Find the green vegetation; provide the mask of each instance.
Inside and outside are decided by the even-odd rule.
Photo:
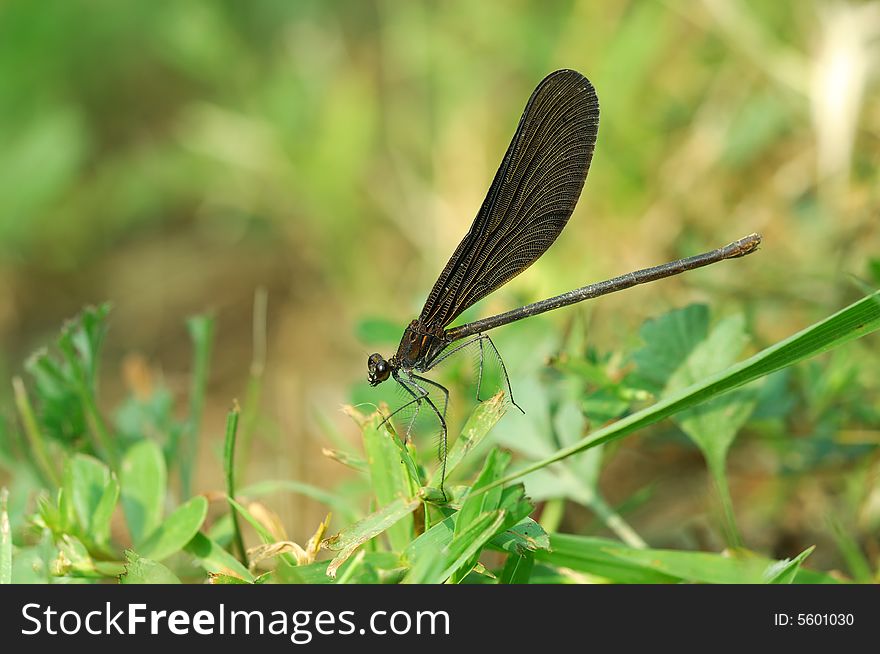
[[[726,454],[737,433],[774,390],[767,376],[880,328],[880,291],[807,329],[736,364],[735,359],[746,339],[740,316],[719,321],[710,331],[706,307],[698,305],[670,313],[643,327],[644,346],[632,354],[634,369],[619,381],[595,390],[618,397],[611,423],[578,439],[591,412],[583,386],[595,385],[598,369],[573,352],[555,364],[562,376],[552,385],[567,385],[579,390],[560,394],[547,412],[554,427],[546,435],[575,442],[542,445],[548,456],[510,473],[511,454],[492,445],[478,470],[447,489],[448,502],[438,502],[439,490],[428,486],[429,475],[415,447],[404,442],[379,413],[367,417],[350,408],[362,431],[365,460],[360,473],[369,479],[374,510],[325,539],[326,520],[305,548],[283,537],[284,529],[258,506],[247,508],[235,490],[234,471],[240,409],[236,405],[228,415],[224,455],[229,522],[219,519],[203,534],[209,503],[205,496],[186,496],[166,512],[168,465],[191,471],[197,456],[178,439],[162,444],[148,437],[124,437],[156,424],[174,424],[171,415],[138,410],[157,405],[154,397],[127,399],[125,416],[137,415],[143,422],[112,430],[95,409],[100,405],[93,382],[106,325],[107,306],[88,310],[64,328],[57,344],[61,359],[43,351],[29,362],[36,401],[17,383],[22,421],[32,447],[19,452],[37,483],[45,487],[35,514],[23,516],[20,547],[12,543],[5,489],[0,500],[0,575],[7,581],[93,580],[118,577],[121,583],[175,583],[204,576],[223,583],[308,582],[496,583],[565,582],[584,578],[618,582],[834,582],[837,578],[800,568],[814,548],[778,562],[743,549],[725,476]],[[649,549],[603,499],[596,482],[600,461],[593,453],[634,431],[670,416],[702,451],[722,498],[730,555]],[[625,542],[548,531],[531,517],[536,509],[518,478],[543,471],[553,476],[554,482],[543,481],[549,495],[567,497],[591,507]],[[449,450],[448,473],[476,465],[475,454],[505,412],[503,391],[478,406]],[[857,547],[847,547],[854,574],[865,582],[874,578]],[[207,340],[193,330],[196,369],[205,367]],[[251,526],[262,544],[245,551],[239,517]],[[67,415],[82,420],[80,430],[102,438],[72,438]],[[127,534],[113,537],[114,515],[122,513]],[[656,395],[661,399],[638,411],[636,398]],[[333,560],[315,561],[321,547],[333,553]],[[199,425],[199,415],[189,415],[185,424]],[[11,428],[12,443],[26,441]]]
[[[880,578],[880,357],[877,289],[880,284],[878,16],[874,3],[726,0],[687,3],[631,2],[227,2],[140,3],[8,0],[0,9],[0,384],[0,583],[144,582],[286,583],[877,582]],[[390,384],[371,389],[364,380],[367,353],[391,352],[483,198],[529,93],[546,73],[562,66],[583,71],[598,89],[602,115],[596,151],[581,201],[562,237],[534,267],[461,317],[468,321],[625,272],[709,249],[753,230],[764,235],[761,250],[748,257],[505,327],[493,335],[526,416],[510,410],[496,362],[488,360],[482,403],[475,402],[475,370],[467,352],[431,374],[451,390],[448,505],[440,501],[434,424],[422,413],[406,443],[407,413],[380,427],[380,414],[402,403]]]

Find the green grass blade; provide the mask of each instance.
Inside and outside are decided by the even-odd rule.
[[[10,524],[8,513],[8,489],[4,487],[0,490],[0,585],[5,584],[10,584],[12,580],[12,549],[13,549]]]
[[[300,494],[322,503],[331,508],[336,513],[347,520],[354,521],[362,517],[347,501],[323,489],[313,485],[293,480],[264,480],[247,486],[239,490],[239,496],[262,496],[277,492],[290,492]]]
[[[229,412],[227,416],[224,450],[224,466],[227,496],[229,500],[233,530],[233,540],[238,551],[240,560],[246,566],[248,562],[238,519],[238,513],[232,505],[235,497],[235,445],[239,419],[240,409],[236,401],[233,407]]]
[[[464,500],[456,520],[454,538],[470,527],[471,523],[477,518],[484,513],[493,511],[497,509],[502,495],[500,488],[496,488],[487,493],[473,493],[483,487],[501,477],[511,460],[511,455],[507,452],[502,451],[496,447],[491,450],[486,458],[483,468],[472,487],[472,492]]]
[[[339,552],[334,558],[327,569],[327,575],[334,577],[338,569],[355,551],[359,547],[376,536],[388,530],[405,518],[412,520],[411,514],[421,503],[418,498],[399,498],[382,509],[367,516],[324,542],[324,546],[328,549]]]
[[[234,556],[208,537],[201,533],[197,533],[183,548],[186,552],[195,557],[201,567],[210,573],[219,574],[235,575],[251,583],[255,579],[247,568],[240,563]]]
[[[792,579],[814,583],[837,583],[827,575],[799,569],[800,564],[812,550],[808,550],[792,561],[775,561],[744,551],[737,551],[731,556],[713,553],[655,549],[650,550],[631,548],[609,539],[561,534],[554,534],[550,536],[552,552],[535,551],[536,560],[563,567],[618,583],[678,583],[682,581],[719,584],[756,583],[786,583]],[[771,581],[777,577],[780,581]]]
[[[764,577],[767,584],[792,584],[804,560],[815,550],[815,546],[812,546],[793,559],[774,562],[765,570]]]
[[[535,560],[618,583],[674,583],[681,580],[668,573],[652,569],[643,565],[639,562],[629,561],[614,555],[619,550],[637,551],[613,540],[595,537],[584,537],[565,534],[550,534],[550,551],[539,550],[535,552]]]
[[[466,497],[457,516],[453,538],[454,541],[461,537],[479,516],[486,513],[495,511],[499,506],[502,495],[500,486],[489,492]],[[474,491],[479,489],[502,476],[510,462],[511,457],[510,453],[501,451],[497,447],[492,449],[487,457],[483,468],[472,487]],[[452,582],[457,584],[466,576],[475,563],[476,559],[469,565],[461,566],[460,570],[453,575]]]
[[[323,448],[321,453],[325,456],[343,465],[359,472],[368,472],[368,467],[367,462],[363,459],[343,450],[327,448]]]
[[[256,530],[264,544],[271,544],[276,542],[277,538],[245,507],[230,497],[226,496],[228,501],[233,510],[233,520],[236,514],[240,514]],[[288,565],[294,567],[298,565],[296,558],[287,551],[279,556]],[[247,566],[247,558],[242,544],[242,563]]]
[[[856,302],[835,314],[758,353],[742,362],[671,395],[649,407],[596,431],[570,446],[561,449],[551,456],[527,466],[510,475],[487,486],[483,490],[512,481],[575,454],[608,442],[617,440],[633,432],[781,369],[835,348],[880,328],[880,290]]]
[[[498,581],[502,584],[528,584],[534,564],[534,555],[531,551],[522,555],[512,554],[508,556]]]
[[[17,376],[12,379],[15,404],[19,414],[37,470],[45,482],[57,487],[61,485],[59,475],[48,454],[47,444],[31,404],[23,380]]]
[[[853,578],[859,583],[871,584],[877,582],[871,571],[871,564],[860,548],[859,544],[851,533],[844,529],[837,519],[831,518],[830,523],[830,529],[838,549],[846,563]]]
[[[414,462],[397,435],[387,422],[380,426],[383,417],[377,413],[367,419],[363,427],[363,438],[372,485],[378,506],[387,507],[401,500],[408,500],[415,495],[420,485]],[[387,531],[393,550],[402,551],[412,539],[414,526],[413,517],[407,513]]]
[[[503,528],[506,516],[504,511],[500,510],[484,514],[471,523],[470,527],[456,538],[445,548],[433,556],[423,556],[419,558],[410,572],[404,579],[404,583],[415,584],[438,584],[455,574],[458,570],[465,567],[469,569],[473,566],[472,562],[485,544]]]
[[[186,427],[179,443],[173,444],[171,455],[180,461],[180,474],[183,498],[191,497],[192,492],[191,484],[194,468],[198,458],[198,446],[205,395],[207,385],[215,324],[213,318],[206,316],[194,316],[187,321],[187,328],[194,347],[194,359],[189,414]]]
[[[402,557],[403,562],[408,564],[413,568],[422,557],[429,558],[452,542],[457,514],[456,513],[434,524],[426,531],[413,540],[404,551]]]
[[[503,391],[499,391],[496,395],[477,406],[467,421],[458,437],[448,452],[446,468],[448,477],[466,457],[468,453],[480,444],[495,424],[499,421],[506,411]],[[431,478],[430,484],[436,486],[439,482],[439,469]]]

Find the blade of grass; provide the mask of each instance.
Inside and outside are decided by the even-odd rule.
[[[238,513],[232,505],[235,497],[235,450],[240,410],[238,403],[234,400],[233,407],[227,415],[224,452],[224,466],[227,497],[230,503],[230,508],[233,530],[233,540],[238,551],[240,560],[246,567],[248,563],[238,518]]]
[[[476,492],[484,492],[498,485],[505,484],[575,454],[608,442],[614,441],[642,428],[776,371],[830,350],[874,331],[880,328],[880,290],[829,317],[758,353],[747,359],[665,398],[651,406],[592,433],[588,436],[544,459],[524,467]]]
[[[197,533],[183,549],[197,559],[200,566],[210,573],[233,574],[251,583],[255,579],[247,568],[240,563],[235,557],[211,539],[201,533]]]
[[[55,487],[59,486],[61,482],[58,472],[50,461],[44,439],[31,404],[23,380],[17,376],[12,379],[15,404],[22,421],[25,433],[37,466],[37,470],[45,482]]]
[[[870,563],[861,550],[853,535],[844,529],[839,520],[832,517],[829,521],[831,531],[838,549],[846,562],[851,574],[857,582],[867,584],[876,583],[871,571]]]
[[[453,536],[453,541],[459,538],[480,515],[497,510],[502,496],[501,489],[497,488],[492,492],[472,497],[466,497],[457,516]],[[509,464],[511,457],[510,452],[502,451],[495,447],[490,452],[486,459],[484,466],[473,485],[474,490],[478,489],[495,479],[500,478]],[[452,583],[458,583],[466,576],[477,561],[476,557],[469,565],[463,565],[452,577]]]
[[[504,392],[499,390],[494,396],[478,405],[468,419],[458,437],[450,449],[447,456],[446,469],[448,477],[465,458],[484,438],[505,413]],[[430,485],[439,484],[439,469],[431,478]]]
[[[268,528],[255,517],[251,511],[227,495],[228,501],[233,510],[233,514],[240,514],[258,533],[264,544],[271,544],[276,542],[277,538],[270,532]],[[298,564],[295,557],[288,552],[280,554],[280,558],[288,565],[295,568]],[[244,554],[244,566],[248,565],[247,557]],[[232,519],[236,520],[235,515]]]
[[[0,585],[6,584],[10,584],[12,580],[12,541],[10,524],[8,514],[8,489],[4,487],[0,491]]]
[[[95,307],[86,307],[76,320],[68,321],[63,327],[57,342],[58,348],[72,373],[72,380],[81,404],[95,450],[102,453],[111,469],[117,470],[120,459],[116,441],[112,436],[99,409],[96,397],[97,391],[97,371],[100,347],[107,330],[106,318],[111,306],[106,303]]]
[[[418,559],[409,574],[404,578],[403,583],[416,584],[436,584],[441,583],[465,566],[468,570],[473,566],[472,562],[485,544],[499,532],[505,521],[505,512],[500,510],[484,514],[472,522],[469,528],[457,537],[446,547],[434,556],[423,556]]]
[[[765,570],[764,577],[765,582],[769,584],[789,584],[793,583],[802,564],[811,553],[815,550],[815,546],[811,546],[792,559],[779,561],[773,563]]]
[[[384,418],[377,413],[369,417],[363,428],[363,439],[372,485],[378,506],[388,506],[400,499],[407,500],[415,495],[420,485],[416,468],[406,448],[388,422],[381,424]],[[401,552],[412,539],[414,526],[413,517],[408,514],[387,531],[393,549]]]
[[[313,485],[293,480],[265,480],[248,485],[239,491],[240,496],[261,496],[276,492],[290,492],[300,494],[322,503],[331,508],[346,520],[354,521],[362,517],[358,511],[350,506],[348,502],[325,490]]]
[[[325,548],[340,552],[334,558],[327,569],[327,574],[334,577],[337,570],[354,552],[358,547],[380,534],[386,531],[403,519],[411,516],[412,512],[420,505],[420,500],[416,498],[400,498],[323,542]]]
[[[192,493],[192,476],[198,453],[198,444],[212,348],[214,329],[214,319],[207,316],[196,316],[187,320],[187,329],[194,346],[194,359],[189,413],[186,428],[181,436],[181,442],[173,444],[172,455],[180,461],[180,478],[183,498],[189,498]]]
[[[252,320],[253,351],[246,392],[241,412],[241,433],[239,438],[238,473],[246,469],[251,449],[251,443],[260,414],[259,409],[259,404],[262,393],[267,347],[267,312],[268,292],[265,287],[260,286],[255,290]]]
[[[322,448],[322,454],[326,457],[354,470],[360,472],[368,472],[368,467],[366,461],[359,457],[353,455],[346,451],[328,448]]]
[[[499,580],[501,584],[528,584],[534,564],[534,555],[531,551],[522,555],[510,554],[507,559],[501,573]]]

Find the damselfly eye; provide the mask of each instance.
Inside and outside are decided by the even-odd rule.
[[[387,361],[377,353],[373,353],[368,359],[368,380],[371,385],[375,385],[386,380],[389,376],[390,372],[390,367]]]

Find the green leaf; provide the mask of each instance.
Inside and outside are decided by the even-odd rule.
[[[537,560],[618,583],[677,583],[682,581],[725,584],[744,583],[762,583],[776,579],[783,580],[798,573],[798,567],[810,550],[796,558],[796,562],[775,562],[743,550],[735,550],[729,555],[671,550],[630,548],[612,540],[561,534],[553,534],[551,538],[552,552],[536,551],[535,556]],[[811,572],[802,579],[815,583],[836,583],[829,576]]]
[[[766,562],[761,558],[750,556],[735,558],[713,553],[666,550],[637,550],[618,548],[613,551],[613,555],[629,562],[638,564],[646,568],[686,581],[717,584],[762,583]]]
[[[832,517],[829,526],[838,549],[846,562],[853,579],[858,583],[869,584],[876,583],[870,562],[862,551],[854,534],[845,530],[837,518]]]
[[[234,575],[248,582],[254,581],[253,575],[231,554],[202,533],[197,533],[184,547],[185,551],[195,557],[199,565],[209,573],[229,575]]]
[[[423,557],[430,557],[451,543],[453,538],[456,520],[458,514],[457,512],[432,525],[429,529],[414,539],[404,551],[401,557],[402,561],[412,567]]]
[[[535,552],[536,560],[616,583],[674,583],[680,580],[677,577],[645,566],[638,562],[629,561],[614,555],[619,550],[631,550],[617,541],[603,538],[577,536],[565,534],[550,534],[551,551],[539,550]]]
[[[527,516],[518,523],[493,538],[491,542],[492,546],[496,547],[513,555],[522,555],[539,550],[550,551],[550,538],[542,526]]]
[[[676,421],[682,429],[702,451],[711,464],[722,466],[728,449],[736,434],[749,417],[755,405],[758,388],[749,387],[720,397],[677,415]],[[702,379],[717,373],[734,364],[748,339],[744,326],[745,321],[740,314],[720,321],[705,340],[696,345],[685,361],[673,374],[668,382],[666,392],[673,393],[697,383]]]
[[[446,469],[448,477],[474,448],[478,446],[504,414],[506,410],[503,390],[489,399],[479,404],[467,420],[460,434],[448,452]],[[439,470],[431,478],[430,485],[439,485]]]
[[[126,558],[125,571],[119,578],[120,584],[181,584],[180,580],[170,569],[158,562],[141,557],[132,551],[128,550],[124,553]]]
[[[433,556],[420,556],[404,579],[403,583],[418,584],[434,584],[441,583],[453,575],[461,568],[467,567],[468,571],[473,566],[472,562],[485,544],[503,528],[506,516],[504,511],[496,511],[484,514],[472,522],[470,527],[453,540],[449,545]]]
[[[146,558],[161,561],[182,549],[189,543],[198,532],[207,514],[208,503],[205,497],[197,496],[179,507],[166,518],[159,527],[150,534],[139,547],[139,554]]]
[[[68,460],[64,473],[63,499],[67,502],[81,534],[91,542],[102,547],[108,543],[110,530],[110,519],[118,497],[119,487],[108,467],[93,457],[81,454],[76,454]]]
[[[486,458],[483,468],[473,485],[470,493],[465,498],[455,523],[454,538],[467,529],[476,518],[484,513],[493,511],[498,508],[501,497],[501,488],[495,488],[486,493],[474,494],[473,492],[485,486],[501,477],[509,464],[511,459],[511,455],[496,448],[491,450]]]
[[[13,548],[10,524],[8,513],[8,489],[4,487],[0,489],[0,585],[5,584],[10,584],[12,581],[12,552]]]
[[[534,555],[531,551],[522,555],[510,554],[506,560],[499,579],[500,583],[505,584],[528,584],[534,564]]]
[[[453,542],[464,534],[480,515],[494,511],[498,508],[502,497],[501,488],[497,487],[489,492],[466,497],[456,519]],[[487,457],[483,468],[472,488],[471,493],[485,486],[501,477],[509,464],[511,457],[509,453],[493,448]],[[465,577],[476,562],[475,558],[469,565],[463,565],[452,577],[452,583],[458,583]]]
[[[409,564],[411,569],[417,569],[411,579],[421,578],[438,579],[443,573],[446,559],[437,556],[438,552],[456,551],[452,546],[455,535],[457,522],[461,515],[459,511],[436,523],[412,542],[403,553],[402,561]],[[530,550],[529,538],[535,536],[535,543],[540,547],[542,529],[533,522],[529,523],[526,517],[534,508],[529,502],[523,499],[524,491],[521,485],[505,488],[497,504],[504,516],[499,529],[491,540],[494,546],[520,553],[519,544],[522,553]],[[469,530],[460,530],[459,538],[471,538],[474,534]],[[461,565],[469,571],[472,566]],[[484,520],[484,515],[480,515],[477,520]]]
[[[179,439],[171,444],[171,460],[179,460],[182,494],[185,498],[190,496],[193,471],[198,457],[198,448],[205,394],[207,386],[215,323],[211,316],[194,316],[187,320],[187,329],[193,344],[193,368],[189,412],[186,428],[179,435]]]
[[[274,543],[276,539],[270,531],[258,520],[253,515],[248,509],[236,501],[227,497],[227,500],[232,508],[246,520],[257,532],[264,544]]]
[[[240,411],[237,400],[232,409],[228,412],[224,448],[224,470],[226,482],[226,494],[230,504],[233,533],[233,540],[238,551],[240,559],[244,565],[248,562],[237,513],[232,506],[236,497],[235,484],[235,447]]]
[[[405,569],[401,567],[397,554],[389,552],[365,552],[364,560],[355,570],[348,580],[349,583],[398,583]],[[279,580],[284,583],[309,584],[325,584],[338,583],[339,579],[346,575],[349,568],[355,561],[352,557],[338,569],[336,578],[328,576],[327,571],[330,561],[322,561],[311,564],[283,570],[284,579]]]
[[[850,342],[880,328],[880,290],[856,302],[830,317],[811,326],[741,362],[665,398],[651,406],[592,433],[588,436],[542,460],[531,464],[496,482],[492,486],[507,483],[534,471],[578,453],[608,442],[612,442],[640,429],[700,404],[776,371]]]
[[[238,577],[229,575],[221,574],[210,574],[209,583],[215,585],[249,585],[249,583]]]
[[[705,457],[716,484],[725,518],[725,529],[730,545],[739,546],[741,541],[734,514],[732,499],[729,492],[725,468],[727,453],[736,435],[749,418],[755,408],[760,388],[754,384],[708,401],[674,416],[674,420],[699,448]],[[745,330],[745,321],[741,315],[735,315],[718,322],[706,339],[696,345],[686,359],[670,378],[667,384],[666,393],[671,393],[694,384],[700,380],[725,369],[734,363],[748,340]]]
[[[388,421],[380,426],[384,418],[378,413],[369,418],[363,428],[363,437],[373,490],[379,506],[388,507],[403,499],[405,503],[415,495],[420,485],[413,461]],[[394,550],[402,550],[412,540],[414,525],[412,516],[407,511],[388,531],[388,537]]]
[[[709,317],[708,307],[703,304],[694,304],[681,309],[671,311],[655,319],[646,321],[640,329],[640,335],[645,345],[634,353],[632,358],[637,367],[639,378],[645,381],[651,390],[658,392],[665,387],[669,378],[684,362],[697,343],[704,340],[708,331]]]
[[[793,559],[787,559],[780,561],[776,561],[766,568],[764,575],[764,580],[769,584],[790,584],[794,581],[799,570],[802,564],[811,553],[815,550],[815,546],[811,546]]]
[[[52,461],[49,452],[48,444],[36,416],[23,381],[17,375],[12,381],[15,404],[19,414],[24,432],[27,438],[31,456],[44,483],[56,487],[61,485],[55,465]]]
[[[325,448],[321,450],[325,456],[343,465],[359,472],[368,472],[368,467],[366,461],[360,457],[354,455],[344,450]]]
[[[91,520],[91,534],[98,546],[107,552],[109,547],[111,524],[112,517],[119,499],[120,491],[119,483],[113,474],[111,477],[93,514]]]
[[[382,509],[367,516],[358,522],[324,541],[324,546],[328,549],[339,552],[334,558],[327,569],[327,575],[335,577],[337,570],[361,545],[378,535],[389,530],[393,526],[405,518],[412,519],[411,514],[420,504],[420,500],[416,498],[399,498]]]
[[[120,476],[122,505],[127,525],[134,545],[139,546],[145,537],[156,529],[162,521],[167,479],[167,472],[164,458],[160,448],[153,440],[143,439],[128,449],[121,463]]]
[[[353,521],[360,517],[359,513],[350,506],[349,502],[317,486],[294,480],[265,480],[260,482],[256,482],[239,490],[239,495],[247,497],[257,497],[277,492],[290,492],[300,494],[322,503],[329,507],[343,518]]]
[[[105,304],[98,307],[86,307],[76,320],[70,321],[64,325],[57,343],[66,365],[67,378],[81,406],[83,416],[96,451],[102,453],[114,469],[118,461],[118,449],[115,441],[112,437],[98,408],[96,393],[96,383],[100,348],[107,331],[106,318],[109,311],[109,305]]]

